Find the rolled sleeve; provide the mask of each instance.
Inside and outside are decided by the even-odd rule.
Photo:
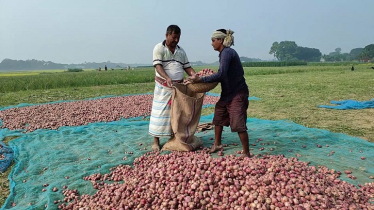
[[[183,65],[184,70],[185,69],[192,67],[191,66],[189,62],[185,63]]]
[[[183,55],[181,59],[182,61],[183,69],[186,69],[191,67],[190,63],[188,59],[187,55],[183,49],[181,49],[183,53]]]
[[[162,45],[158,44],[154,47],[153,52],[153,66],[155,66],[159,64],[162,65],[162,49],[163,51]]]

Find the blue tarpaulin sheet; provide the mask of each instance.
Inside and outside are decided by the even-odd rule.
[[[361,101],[351,100],[333,101],[329,102],[332,104],[337,104],[335,105],[323,105],[317,106],[321,108],[337,109],[341,110],[350,109],[361,109],[370,108],[374,108],[374,98],[368,101]]]

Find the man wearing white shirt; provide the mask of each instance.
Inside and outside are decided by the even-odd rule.
[[[154,47],[153,54],[153,65],[155,68],[155,87],[149,129],[149,134],[154,137],[154,142],[151,148],[156,151],[160,150],[160,145],[159,138],[162,136],[171,136],[172,132],[170,118],[170,112],[171,108],[170,105],[172,94],[172,82],[182,82],[185,71],[190,76],[195,75],[195,71],[191,66],[184,50],[178,44],[180,39],[181,31],[177,25],[171,25],[167,27],[166,38],[163,42],[159,43]]]

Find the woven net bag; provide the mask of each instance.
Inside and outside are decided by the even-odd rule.
[[[188,88],[192,91],[196,93],[204,93],[209,91],[215,88],[218,84],[218,82],[213,82],[215,83],[192,83],[187,85],[187,89]],[[208,68],[204,69],[200,70],[202,71],[197,72],[197,75],[200,77],[208,76],[213,74],[216,73],[212,70]]]
[[[202,93],[207,92],[215,88],[218,84],[218,82],[213,82],[215,83],[192,83],[187,85],[187,89],[188,88],[193,92],[198,93]]]

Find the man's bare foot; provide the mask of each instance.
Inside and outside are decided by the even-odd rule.
[[[153,151],[160,151],[160,145],[156,143],[153,143],[152,148]]]
[[[216,145],[214,144],[210,150],[209,153],[213,153],[222,149],[222,145]]]

